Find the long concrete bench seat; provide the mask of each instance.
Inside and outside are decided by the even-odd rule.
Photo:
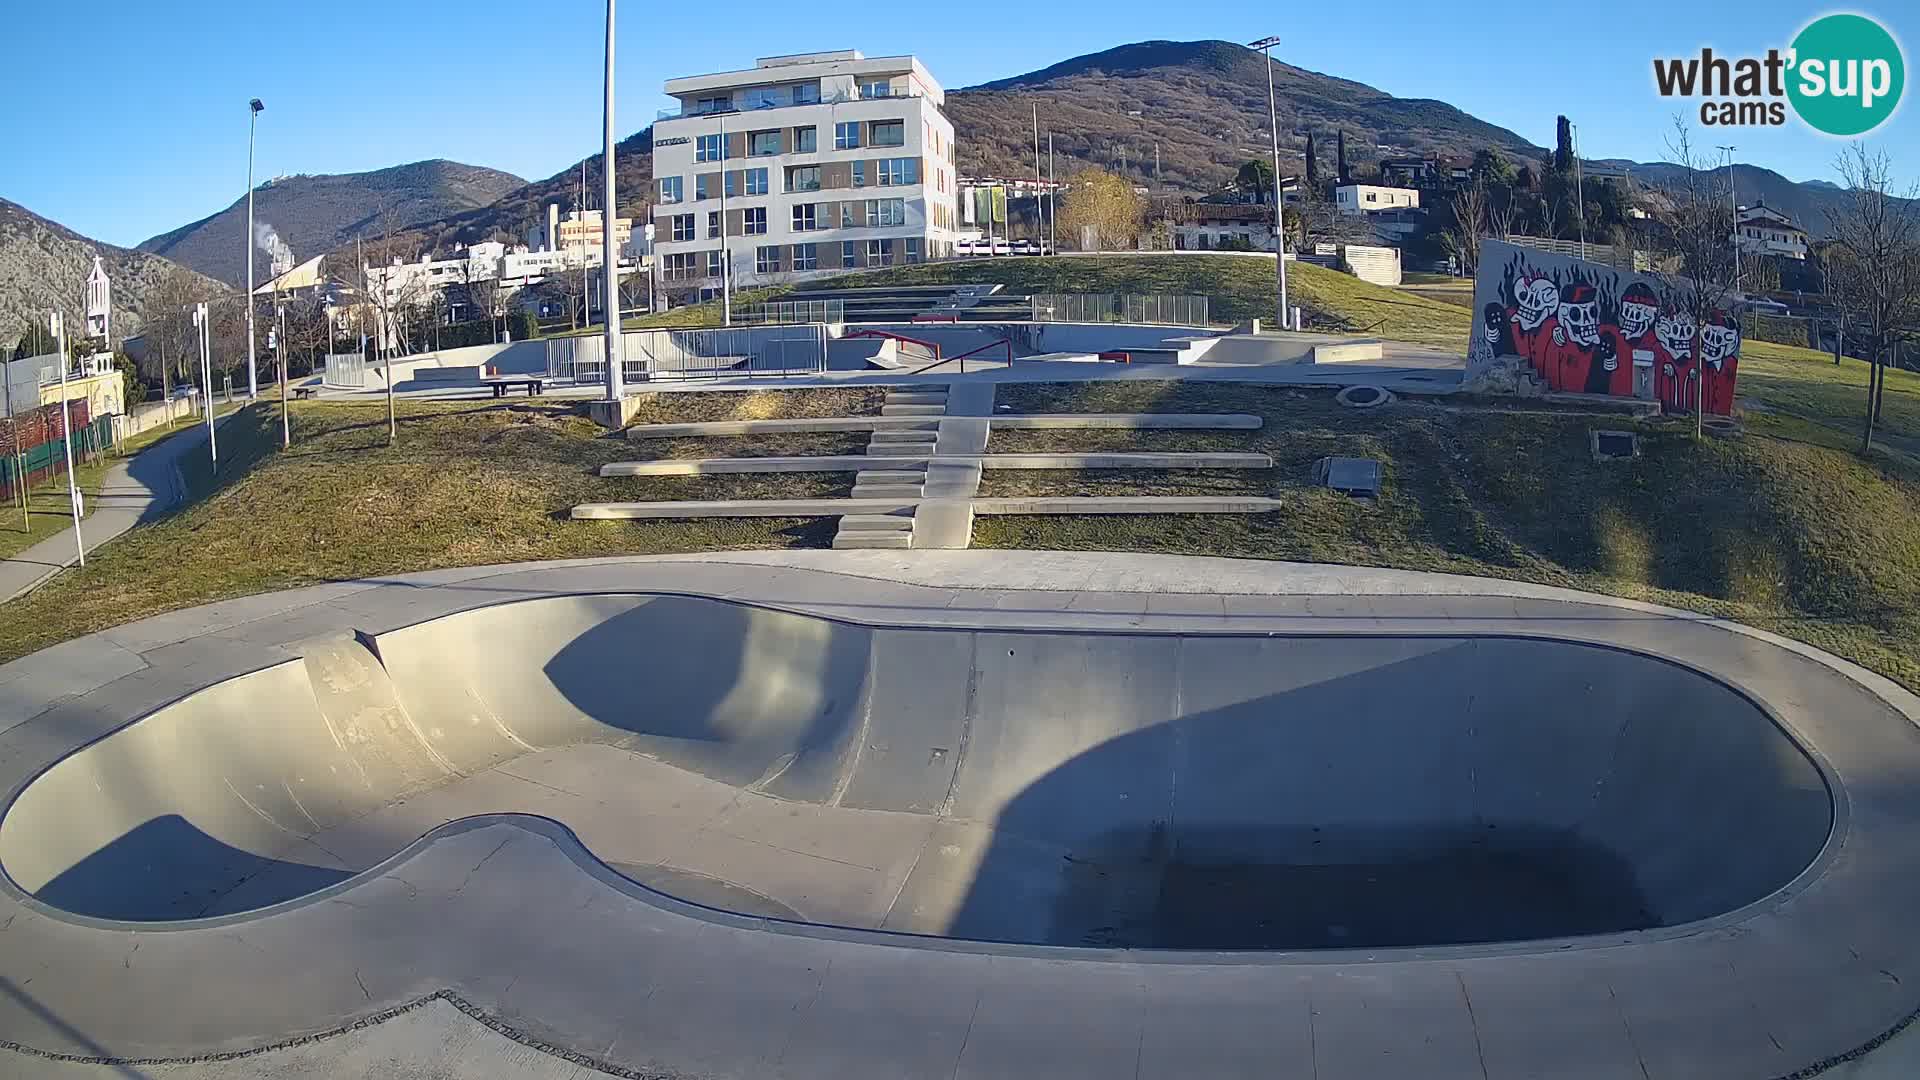
[[[690,519],[732,517],[818,517],[852,515],[864,516],[906,513],[927,499],[911,497],[891,498],[840,498],[594,503],[575,505],[570,514],[576,520]],[[1284,507],[1280,499],[1248,496],[1102,496],[1098,497],[1004,497],[938,501],[950,503],[970,502],[972,513],[980,515],[1192,513],[1264,513]]]
[[[975,515],[1039,515],[1261,513],[1281,510],[1285,505],[1282,500],[1268,497],[1242,496],[1062,496],[1058,497],[993,497],[972,499],[972,510]]]
[[[628,427],[625,432],[627,439],[636,440],[660,438],[717,437],[806,432],[842,432],[916,430],[933,430],[940,417],[904,416],[864,416],[696,422],[640,425]]]
[[[1060,413],[1056,414],[996,414],[991,419],[992,427],[1004,429],[1163,429],[1228,430],[1256,430],[1263,426],[1263,418],[1249,414],[1172,413]]]
[[[724,474],[802,472],[832,472],[922,469],[934,464],[978,463],[984,469],[1100,469],[1123,468],[1160,469],[1264,469],[1273,466],[1270,456],[1255,453],[1195,452],[1104,452],[1096,453],[1043,453],[915,456],[852,455],[779,456],[664,460],[608,463],[598,470],[602,477],[641,476],[678,476]]]

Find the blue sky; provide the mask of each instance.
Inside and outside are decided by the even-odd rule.
[[[219,210],[246,191],[246,100],[263,97],[257,174],[351,172],[439,156],[536,178],[550,176],[598,144],[603,5],[593,0],[556,0],[534,5],[503,0],[335,0],[327,4],[100,0],[34,6],[33,33],[13,42],[0,125],[0,195],[100,240],[129,245]],[[1654,55],[1758,53],[1785,44],[1806,20],[1831,10],[1861,10],[1893,28],[1913,60],[1920,19],[1906,3],[1829,7],[1764,0],[1713,3],[1634,0],[1576,6],[1581,22],[1564,21],[1558,5],[1500,0],[1472,5],[1374,1],[1360,23],[1352,4],[1272,5],[1246,0],[1192,0],[1174,7],[1128,0],[1068,0],[1047,5],[986,0],[893,18],[874,0],[816,0],[803,6],[747,0],[725,10],[698,3],[629,5],[618,35],[618,115],[623,136],[652,121],[667,77],[750,66],[755,56],[851,46],[872,55],[915,52],[949,89],[1028,71],[1068,57],[1138,40],[1281,36],[1280,59],[1410,97],[1437,98],[1549,146],[1557,112],[1574,117],[1586,156],[1659,159],[1675,106],[1655,95],[1649,64]],[[1736,143],[1739,158],[1798,179],[1829,178],[1839,144],[1790,121],[1785,128],[1701,131],[1700,144]],[[1871,140],[1891,153],[1904,180],[1920,176],[1920,115],[1910,101]],[[812,28],[859,27],[841,41]]]

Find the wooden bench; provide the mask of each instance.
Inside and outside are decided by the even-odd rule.
[[[529,397],[543,394],[545,376],[505,376],[484,378],[482,382],[490,387],[494,398],[505,397],[510,389],[517,387],[524,387]]]

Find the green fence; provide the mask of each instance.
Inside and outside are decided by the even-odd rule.
[[[24,472],[28,489],[64,474],[66,450],[63,439],[53,439],[28,449],[22,454],[0,455],[0,496],[9,499],[17,497],[20,478]],[[111,449],[113,445],[112,417],[99,418],[84,426],[76,426],[73,432],[72,451],[76,462],[82,463]]]

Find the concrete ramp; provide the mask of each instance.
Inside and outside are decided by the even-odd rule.
[[[1759,707],[1724,685],[1652,655],[1553,640],[1484,636],[1252,636],[874,627],[711,599],[628,594],[557,596],[500,604],[373,636],[329,638],[304,647],[304,657],[205,688],[74,752],[28,785],[0,822],[0,865],[23,890],[80,915],[174,921],[292,901],[370,867],[447,821],[490,812],[534,813],[566,823],[601,860],[640,883],[699,903],[817,923],[999,941],[1144,948],[1313,949],[1531,940],[1678,925],[1738,909],[1783,888],[1819,854],[1834,823],[1833,799],[1810,757]]]

